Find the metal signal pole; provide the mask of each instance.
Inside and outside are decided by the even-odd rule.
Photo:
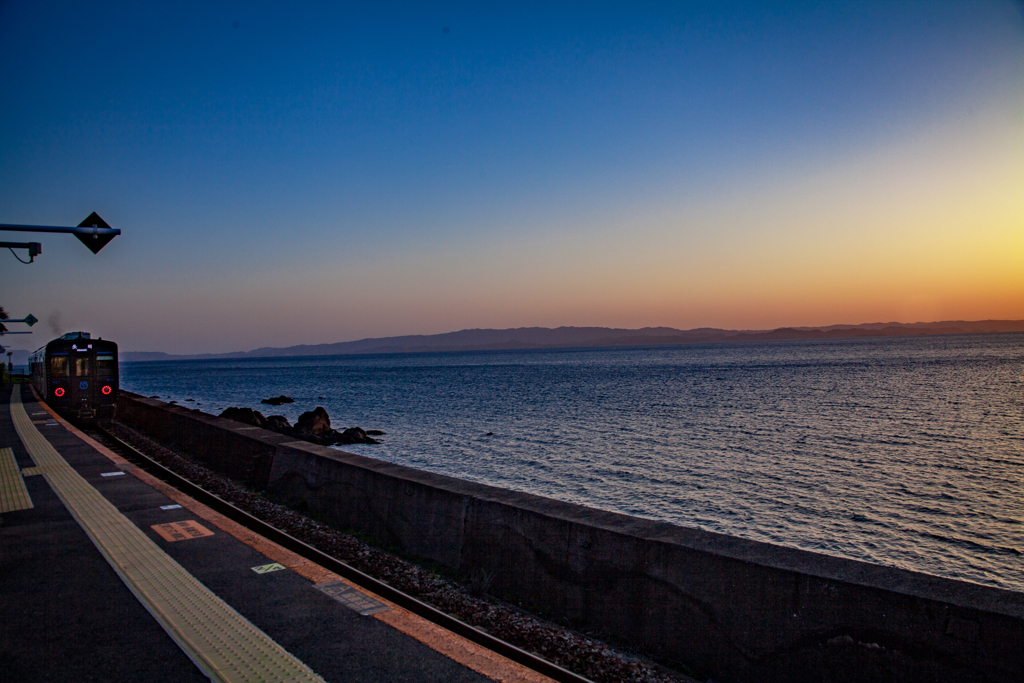
[[[76,227],[40,226],[13,224],[0,224],[0,231],[73,234],[95,254],[99,251],[116,236],[121,234],[121,230],[110,227],[97,213],[93,212]],[[24,263],[34,263],[34,257],[42,253],[42,245],[37,242],[0,242],[0,248],[10,248],[13,254],[15,249],[28,249],[29,261],[23,261],[15,253],[15,258]]]

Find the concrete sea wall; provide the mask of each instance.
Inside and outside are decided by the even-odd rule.
[[[575,624],[627,642],[699,676],[723,682],[826,681],[1024,681],[1024,594],[646,520],[451,478],[293,440],[282,435],[122,392],[119,419],[225,474],[267,492],[268,496],[347,529],[357,529],[377,541],[432,560],[468,575],[483,570],[494,576],[492,591]]]

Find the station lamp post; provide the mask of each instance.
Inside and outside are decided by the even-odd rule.
[[[116,236],[121,234],[121,230],[110,227],[97,213],[93,212],[76,227],[41,226],[10,224],[0,224],[0,231],[73,234],[95,254]],[[34,257],[42,253],[42,245],[37,242],[0,242],[0,248],[9,248],[18,260],[25,264],[34,262]],[[13,250],[24,249],[28,250],[29,261],[23,261]]]

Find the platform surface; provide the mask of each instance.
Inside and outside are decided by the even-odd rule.
[[[0,390],[0,669],[10,681],[373,681],[543,681],[547,679],[436,627],[239,527],[130,465],[50,413],[25,385]]]

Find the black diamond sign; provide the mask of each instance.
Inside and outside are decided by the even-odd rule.
[[[99,252],[102,248],[114,238],[115,234],[85,234],[75,233],[76,237],[95,254]],[[112,228],[94,211],[84,220],[80,223],[78,227],[94,227],[108,229]]]

